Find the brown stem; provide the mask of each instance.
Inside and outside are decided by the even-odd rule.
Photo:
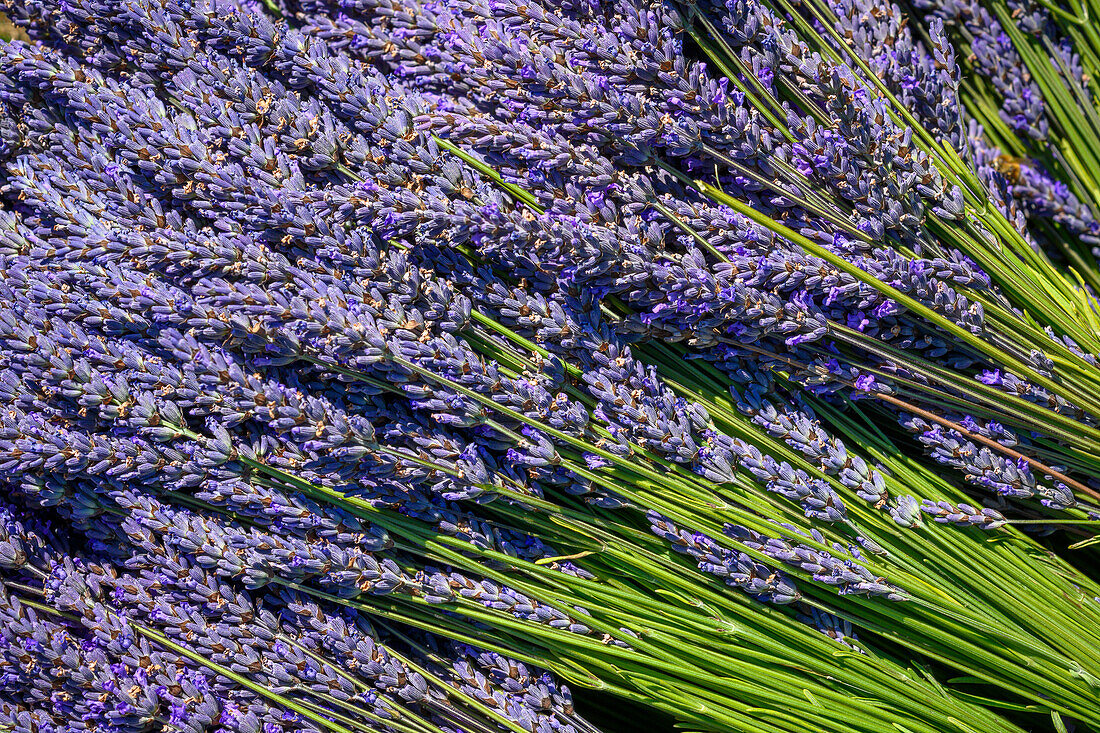
[[[914,414],[955,431],[972,440],[983,444],[1008,456],[1023,460],[1033,467],[1080,491],[1100,502],[1100,493],[1037,460],[1004,445],[983,435],[971,432],[961,425],[904,401],[892,395],[876,390],[859,390]],[[736,343],[738,347],[779,360],[800,371],[807,372],[811,370],[810,366],[776,353],[748,344]],[[858,389],[853,382],[834,375],[834,380],[853,389]]]
[[[971,440],[979,442],[1014,458],[1022,459],[1033,467],[1088,495],[1096,500],[1100,500],[1100,493],[1054,469],[1032,458],[983,435],[969,431],[961,425],[904,401],[891,395],[876,391],[867,392],[877,398],[900,407],[921,417],[935,422],[959,433]]]

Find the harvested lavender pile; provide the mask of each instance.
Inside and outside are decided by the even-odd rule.
[[[0,44],[0,728],[23,731],[314,731],[616,733],[659,718],[691,731],[914,733],[1100,729],[1100,584],[1087,573],[1091,528],[1100,523],[1100,318],[1094,296],[1100,287],[1099,37],[1083,4],[788,2],[241,0],[0,0],[0,7],[31,40]],[[1046,538],[1061,531],[1076,548],[1053,553]],[[576,708],[569,687],[603,691]]]

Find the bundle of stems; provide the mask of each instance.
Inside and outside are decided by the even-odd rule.
[[[392,622],[422,629],[549,668],[576,685],[595,687],[664,711],[695,730],[876,731],[892,725],[915,731],[1021,730],[980,705],[982,699],[944,688],[927,670],[902,665],[889,653],[845,647],[782,610],[753,600],[700,573],[645,528],[605,519],[584,506],[564,506],[501,490],[501,500],[490,504],[499,527],[520,526],[557,546],[592,574],[583,578],[564,574],[546,562],[529,562],[441,535],[398,513],[302,479],[253,457],[233,452],[224,466],[252,471],[253,481],[309,495],[383,527],[404,553],[411,578],[425,561],[482,576],[583,620],[587,633],[525,621],[473,599],[432,597],[414,583],[386,595],[346,598],[313,586],[272,578],[270,582]],[[1058,676],[1059,656],[1020,636],[1001,638],[1004,659],[1028,660],[1032,669],[1019,677],[1022,701],[1028,684],[1054,690],[1052,680],[1040,683],[1043,675]],[[883,640],[905,643],[901,628],[917,622],[893,614],[888,605],[879,616]],[[215,440],[162,418],[158,423],[161,440],[185,438],[202,445]],[[940,624],[950,618],[959,633],[943,644],[970,645],[965,614],[932,613],[924,623]],[[1084,719],[1088,707],[1073,708],[1044,700],[1038,705],[996,703],[1011,710],[1053,710]],[[200,654],[139,623],[139,634],[203,663]],[[836,610],[828,593],[801,596],[800,602],[826,612]],[[730,505],[729,515],[766,529],[770,524]],[[982,633],[1005,634],[1010,625],[982,626]],[[608,472],[607,479],[625,490],[627,477]],[[348,730],[311,715],[310,720],[332,730]],[[444,473],[454,469],[402,455]],[[164,495],[165,500],[195,505],[184,496]],[[239,679],[216,664],[206,664],[216,673]],[[666,477],[655,490],[675,487]],[[826,548],[824,537],[808,541]],[[932,585],[913,579],[933,595]],[[983,678],[982,668],[966,669]],[[265,695],[279,705],[278,695]]]
[[[719,485],[681,471],[639,448],[627,459],[572,438],[439,375],[404,361],[397,363],[426,380],[477,401],[504,419],[541,430],[561,441],[557,454],[563,466],[617,492],[639,507],[658,512],[686,528],[721,539],[724,524],[739,525],[767,535],[779,531],[825,553],[858,540],[875,549],[860,560],[875,575],[898,589],[903,602],[836,593],[830,586],[813,583],[813,573],[787,570],[798,579],[802,602],[850,621],[895,648],[905,648],[1000,689],[1011,697],[992,703],[995,708],[1018,696],[1030,709],[1051,710],[1093,725],[1098,724],[1094,701],[1100,665],[1095,625],[1100,616],[1100,586],[1010,526],[991,536],[986,531],[927,523],[915,529],[900,527],[882,512],[850,504],[848,523],[835,528],[814,524],[743,476],[730,485]],[[749,631],[750,625],[775,616],[759,604],[723,592],[712,577],[674,556],[618,511],[606,519],[581,510],[562,511],[540,502],[524,521],[532,522],[543,508],[556,522],[538,523],[537,534],[579,556],[575,562],[596,575],[596,581],[576,579],[557,583],[577,586],[576,595],[520,584],[508,572],[492,577],[568,609],[579,605],[605,624],[607,634],[626,628],[648,640],[665,640],[664,660],[705,669],[704,659],[725,658],[734,651],[705,636],[687,638],[685,614],[703,612],[700,629],[727,628],[732,637],[771,638],[778,631],[767,627]],[[721,376],[676,365],[677,354],[653,345],[653,363],[676,375],[676,391],[706,408],[718,430],[744,439],[833,485],[846,501],[852,493],[803,457],[750,422],[723,395]],[[854,404],[850,415],[834,414],[847,437],[858,437],[859,453],[882,467],[891,493],[915,492],[936,500],[958,501],[966,496],[926,466],[902,453]],[[521,337],[496,323],[468,334],[483,356],[524,375],[537,368],[535,358],[549,355]],[[661,635],[652,616],[628,617],[618,614],[647,607],[645,596],[654,597],[677,607],[677,621]],[[484,558],[509,563],[513,570],[552,579],[553,573],[517,565],[503,556],[487,553]],[[629,593],[605,596],[600,583],[617,584],[635,580]],[[585,468],[583,453],[603,457],[611,466],[593,472]],[[771,658],[746,677],[759,680],[767,668],[795,663]],[[617,666],[603,667],[594,654],[590,676],[604,680]],[[551,666],[568,677],[570,669],[556,665],[589,658],[574,652]],[[578,535],[554,535],[554,528],[567,519]],[[459,555],[452,549],[431,559],[458,565]],[[729,542],[762,562],[775,562],[764,553]],[[773,651],[792,648],[789,626]],[[371,379],[368,375],[340,368],[345,376]],[[620,685],[638,681],[637,671],[625,675]],[[686,649],[698,650],[702,658],[683,658]],[[660,705],[672,714],[683,715],[681,708]],[[511,510],[504,517],[519,519]]]
[[[1042,434],[1037,449],[1045,452],[1047,466],[1069,466],[1091,477],[1097,469],[1098,434],[1094,427],[1100,404],[1096,400],[1100,379],[1093,355],[1099,349],[1096,301],[1091,286],[1078,278],[1096,270],[1096,255],[1088,255],[1085,269],[1063,272],[1032,244],[996,203],[965,152],[929,132],[837,31],[838,16],[824,1],[810,0],[798,8],[779,0],[773,10],[788,16],[800,39],[822,55],[859,72],[871,93],[881,95],[900,124],[913,130],[915,146],[925,150],[947,180],[960,186],[966,201],[961,218],[950,222],[929,214],[927,239],[919,243],[929,251],[955,249],[977,262],[999,287],[996,297],[962,285],[957,290],[983,307],[986,318],[983,332],[973,333],[817,243],[701,180],[694,185],[715,202],[729,206],[892,299],[927,322],[928,327],[955,340],[980,363],[1014,373],[1081,410],[1072,418],[958,374],[919,357],[874,342],[840,323],[829,323],[830,335],[854,352],[902,366],[917,379],[898,379],[889,394],[937,409],[981,417]],[[731,73],[736,54],[715,24],[693,6],[684,10],[685,26],[715,64]],[[1096,118],[1092,100],[1080,99],[1065,108],[1079,122]],[[1009,22],[1004,4],[993,4],[1018,49],[1025,45],[1021,31]],[[1085,503],[1095,504],[1097,491],[1078,481],[1066,481]],[[1092,148],[1082,138],[1054,139],[1058,149],[1084,151]],[[1029,358],[1037,350],[1052,361],[1053,369],[1038,368]],[[761,107],[782,107],[781,94],[758,100]],[[1049,77],[1043,84],[1045,100],[1048,85],[1064,92],[1065,80],[1056,84]],[[892,245],[904,254],[913,252],[899,241]],[[870,372],[889,378],[889,372],[872,368]],[[970,105],[978,104],[973,96],[960,95]],[[791,361],[791,371],[798,372],[799,364]],[[1037,62],[1033,72],[1038,75],[1043,69]],[[1053,16],[1067,23],[1062,12]],[[984,121],[991,114],[975,115]]]
[[[1006,2],[975,3],[969,8],[931,2],[916,3],[915,14],[942,12],[955,22],[950,26],[966,67],[964,102],[1002,154],[1002,161],[1012,182],[1031,186],[1030,178],[1038,178],[1040,196],[1050,207],[1037,225],[1054,256],[1062,256],[1079,278],[1095,291],[1100,283],[1095,253],[1091,248],[1100,201],[1100,163],[1092,143],[1100,132],[1100,109],[1097,104],[1100,39],[1093,20],[1097,8],[1089,1],[1064,5],[1042,1],[1027,6]],[[1019,57],[1005,61],[1005,65],[1018,73],[1026,86],[1039,91],[1034,117],[1040,126],[1018,124],[1002,111],[1013,92],[1002,88],[990,79],[988,64],[970,49],[1000,35]],[[1062,190],[1046,191],[1042,179],[1050,171],[1062,185]],[[1062,216],[1075,208],[1080,215]]]

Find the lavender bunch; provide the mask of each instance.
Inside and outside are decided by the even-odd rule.
[[[1027,237],[1024,209],[1000,192],[964,122],[950,41],[934,22],[927,45],[903,30],[895,8],[866,15],[859,6],[596,4],[285,3],[276,16],[232,2],[6,3],[40,45],[5,44],[0,96],[12,130],[3,168],[2,391],[6,411],[0,469],[20,502],[55,508],[103,561],[122,567],[134,552],[165,554],[235,593],[273,593],[258,604],[329,604],[385,619],[419,647],[422,631],[485,646],[663,710],[702,730],[803,730],[781,707],[825,730],[953,730],[960,719],[1001,731],[1013,726],[966,699],[914,682],[893,658],[926,655],[1061,714],[1092,722],[1096,607],[1072,601],[1093,585],[1061,561],[1055,573],[1028,555],[1035,546],[961,491],[966,481],[1006,498],[1083,517],[1096,493],[1081,477],[1094,462],[1093,319]],[[494,722],[531,731],[571,713],[551,682],[517,701],[488,689],[464,666],[458,686],[506,716]],[[834,657],[842,641],[816,627],[839,617],[876,636],[850,668]],[[899,451],[892,424],[913,426],[932,458],[959,471],[952,481]],[[311,690],[331,697],[348,682],[332,663]],[[440,700],[403,684],[385,690],[436,712]],[[1010,541],[990,547],[979,533],[940,523],[1000,530]],[[1024,264],[1050,287],[1019,283]],[[1054,621],[1036,631],[1036,606]],[[708,59],[693,61],[689,36]]]
[[[589,595],[595,574],[565,563],[540,572],[539,583],[505,587],[496,578],[480,580],[454,570],[410,567],[417,557],[393,551],[389,536],[397,534],[403,544],[431,542],[419,552],[428,558],[439,555],[481,573],[493,568],[445,549],[453,545],[499,561],[508,558],[501,545],[462,535],[455,514],[440,518],[440,530],[423,531],[400,518],[434,521],[430,513],[405,511],[406,504],[363,499],[324,466],[326,453],[337,459],[344,449],[311,441],[312,459],[293,450],[294,428],[287,432],[260,419],[266,438],[248,445],[250,420],[234,402],[222,402],[228,421],[218,426],[205,400],[194,401],[203,359],[189,358],[183,371],[135,344],[157,344],[150,334],[136,340],[91,327],[91,320],[108,304],[44,274],[12,269],[10,296],[29,317],[42,319],[32,345],[11,312],[9,341],[23,356],[7,370],[12,411],[3,457],[7,472],[26,500],[55,505],[104,554],[146,552],[162,543],[218,580],[248,589],[283,586],[369,614],[401,603],[400,620],[462,636],[478,634],[462,618],[490,625],[493,644],[517,621],[571,654],[617,649],[635,664],[657,665],[661,657],[648,644],[635,651],[644,620],[613,600]],[[126,487],[139,476],[144,488],[175,502],[191,495],[210,508],[231,507],[234,516],[257,526],[245,532],[216,518],[204,519],[189,511],[169,511]],[[584,582],[571,613],[536,600],[565,577]],[[362,469],[385,456],[372,435],[362,434],[356,456]],[[303,537],[301,503],[288,490],[316,492],[315,517]],[[679,691],[690,700],[716,692],[693,682]],[[51,319],[41,304],[66,305],[70,319]],[[728,685],[745,675],[726,666],[711,667]],[[339,417],[314,413],[322,428],[308,431],[316,439]],[[379,521],[386,533],[356,525],[358,516]],[[458,616],[449,622],[430,609],[451,607]],[[438,545],[450,525],[460,544]],[[186,342],[174,332],[168,336],[182,356]],[[269,479],[256,487],[245,466]],[[731,608],[753,620],[754,610],[735,603]],[[235,370],[224,358],[211,374]],[[379,466],[369,471],[376,481],[384,478]],[[776,642],[770,653],[785,654],[783,644]],[[94,366],[83,355],[101,354]],[[163,393],[172,384],[176,400]],[[20,410],[35,404],[36,414]],[[332,514],[331,504],[347,511]],[[664,703],[676,711],[683,703]],[[634,556],[629,550],[614,562]],[[920,709],[915,698],[908,709]]]
[[[54,534],[8,513],[6,546],[22,550],[5,563],[6,657],[14,663],[5,691],[8,719],[31,718],[41,731],[82,724],[93,730],[141,730],[150,725],[199,730],[214,723],[224,730],[355,730],[364,725],[377,730],[497,730],[501,722],[527,731],[573,730],[568,690],[530,676],[522,664],[467,648],[442,650],[455,656],[448,663],[433,639],[395,639],[398,645],[411,644],[411,655],[423,654],[420,663],[379,643],[379,633],[366,618],[348,609],[327,608],[293,591],[255,595],[229,586],[171,542],[162,545],[155,529],[157,516],[173,521],[173,513],[147,501],[124,525],[136,553],[120,567],[98,556],[74,555],[49,545]]]
[[[1034,245],[1069,265],[1096,290],[1096,190],[1097,160],[1088,147],[1088,141],[1097,134],[1095,69],[1098,38],[1088,22],[1081,22],[1080,9],[1053,8],[1047,4],[1024,2],[958,3],[916,2],[917,11],[943,19],[961,49],[970,49],[964,61],[976,73],[966,103],[973,117],[985,127],[978,146],[989,153],[993,170],[1010,198],[1021,210],[1020,224],[1033,237]]]
[[[664,263],[656,254],[665,250],[664,245],[656,241],[651,245],[642,240],[642,248],[634,255],[629,255],[607,227],[587,227],[585,236],[592,239],[596,250],[575,249],[569,252],[553,252],[558,264],[551,265],[553,271],[565,274],[572,280],[578,271],[586,278],[599,278],[588,283],[602,298],[606,293],[623,297],[622,286],[644,278],[655,284],[646,289],[645,301],[627,300],[633,309],[642,311],[627,317],[633,331],[666,339],[689,339],[695,345],[720,343],[722,339],[760,340],[769,336],[777,342],[773,349],[783,352],[794,346],[812,350],[828,330],[843,332],[845,339],[859,341],[858,356],[849,355],[850,366],[838,363],[839,373],[829,367],[834,376],[849,376],[849,389],[859,380],[864,385],[878,384],[876,389],[897,390],[883,378],[875,383],[857,369],[867,361],[867,341],[850,330],[885,341],[899,348],[913,349],[929,358],[946,359],[954,366],[967,367],[984,358],[972,352],[975,343],[974,334],[983,332],[985,320],[983,313],[991,304],[982,299],[1002,297],[990,291],[988,276],[967,263],[965,256],[957,252],[944,251],[945,257],[908,263],[889,250],[878,250],[875,256],[886,258],[887,267],[870,269],[874,277],[895,287],[914,287],[903,295],[912,294],[924,299],[915,306],[926,305],[956,321],[951,330],[955,338],[961,337],[965,343],[960,350],[949,346],[950,340],[928,332],[919,317],[915,322],[906,322],[904,309],[896,299],[879,300],[882,294],[850,272],[839,270],[823,281],[808,281],[814,289],[805,289],[805,276],[789,274],[815,267],[814,261],[797,252],[786,252],[772,264],[760,258],[758,249],[738,252],[744,258],[731,270],[709,275],[704,266],[706,250],[701,250],[697,259],[688,258],[689,268],[675,262]],[[517,235],[509,234],[504,240],[499,234],[479,241],[493,241],[493,256],[507,268],[528,260],[531,251],[529,242],[500,251],[501,242],[512,242]],[[457,140],[470,134],[473,147],[482,146],[487,138],[475,127],[462,127],[472,123],[460,123],[454,111],[448,109],[438,134]],[[531,158],[524,152],[516,169],[506,158],[496,165],[505,176],[521,182],[528,191],[538,191],[546,184],[539,182],[529,186],[525,181]],[[809,228],[797,223],[803,233],[818,237],[829,246],[842,246],[842,252],[860,242],[836,239],[843,235],[828,236],[827,227]],[[928,372],[924,364],[906,364],[903,377],[917,381],[920,390],[930,389]],[[457,222],[448,229],[448,239],[463,243],[470,235],[468,213],[462,213]],[[973,389],[973,382],[953,380],[941,388],[950,393],[938,392],[935,399],[951,399],[957,401],[963,396],[956,390]],[[823,362],[816,356],[807,353],[805,361],[813,366],[800,368],[799,378],[823,381],[817,365]],[[563,142],[539,139],[539,160],[564,160],[562,154],[551,152]],[[682,283],[691,283],[692,298],[698,298],[700,293],[723,293],[722,301],[694,301],[678,296]],[[1078,500],[1094,503],[1093,490],[1079,480],[1076,484],[1057,478],[1062,484],[1075,486]],[[520,271],[526,276],[537,277],[549,264],[544,254]],[[627,188],[635,205],[653,200],[647,182],[637,189]],[[967,395],[966,407],[972,410],[996,410],[994,396],[987,391],[982,399],[983,404],[973,404]],[[696,212],[685,218],[676,218],[700,239],[698,232],[704,230]],[[820,211],[822,202],[800,201],[790,216],[801,217],[801,211]],[[615,259],[615,269],[633,261],[632,256],[640,259],[634,272],[604,271],[605,264]],[[592,201],[607,202],[607,192],[619,190],[620,184],[614,182],[604,191],[608,178],[593,195]],[[751,241],[759,241],[762,235],[766,246],[773,246],[774,237],[757,229],[745,231]],[[1049,414],[1032,413],[1033,419],[1025,426],[1017,416],[1014,420],[1020,429],[1038,428],[1037,421],[1049,419]],[[759,291],[760,286],[776,287],[777,282],[780,294],[791,299],[786,303]],[[683,207],[692,194],[677,189],[675,200],[666,205]],[[1035,457],[1033,467],[1060,466],[1065,455],[1053,461],[1046,461],[1045,457]],[[963,295],[956,289],[961,286],[983,290],[976,300]],[[789,201],[799,196],[786,185],[781,189],[783,198]],[[508,227],[521,226],[519,243],[524,241],[522,231],[532,228],[530,223],[513,222]],[[921,245],[939,252],[942,248],[925,237]],[[558,208],[566,206],[556,194],[547,190]],[[644,274],[656,257],[659,267],[650,275]],[[759,303],[753,307],[734,309],[729,305],[742,303]],[[643,222],[632,227],[636,231],[650,230],[652,226]],[[605,178],[614,167],[610,160],[602,165]],[[494,146],[502,145],[506,134],[496,133]],[[885,362],[879,368],[892,371],[896,369],[895,362]],[[513,66],[498,70],[512,78],[515,74]],[[871,264],[864,256],[855,262],[864,269]],[[817,302],[829,304],[831,308],[823,312],[817,310]],[[1066,354],[1073,360],[1081,359],[1071,348]],[[629,213],[606,208],[615,217]],[[728,260],[731,254],[721,250],[718,257]],[[573,232],[578,231],[578,221],[570,219]],[[831,276],[842,278],[838,287],[834,285]],[[669,154],[669,160],[679,160],[680,153]],[[866,240],[869,235],[856,231],[855,235]],[[838,227],[835,215],[827,224]],[[845,299],[841,294],[849,291],[854,297]],[[884,197],[888,201],[898,197],[892,193]],[[1053,347],[1065,349],[1065,345],[1057,341]],[[499,156],[507,152],[494,150],[491,155]],[[689,158],[684,164],[689,170],[693,164]],[[552,209],[547,215],[553,221],[556,215]],[[1013,419],[1011,415],[999,414],[998,418]],[[590,198],[578,189],[577,197]],[[526,81],[513,79],[513,83],[524,85]],[[578,259],[586,264],[581,268],[575,264]],[[935,180],[936,171],[930,169],[929,175]],[[839,188],[848,189],[854,184],[850,182]],[[719,239],[709,246],[721,247]],[[1079,334],[1083,341],[1089,337],[1087,333]],[[1036,373],[1038,380],[1045,381],[1046,377]],[[1063,508],[1068,503],[1063,501],[1055,504]],[[622,80],[612,79],[613,83],[621,86]],[[1036,330],[1041,339],[1050,338]],[[1055,485],[1049,492],[1062,491]],[[1036,384],[1039,391],[1051,391]],[[1073,402],[1057,395],[1068,405]],[[459,211],[471,208],[460,204]],[[1031,368],[1024,362],[1021,371]],[[475,220],[479,221],[483,213],[477,213]],[[1061,312],[1063,306],[1057,306],[1056,312]],[[1003,358],[1016,358],[1006,353]],[[721,165],[729,165],[719,157]],[[921,209],[917,209],[915,216],[919,217]],[[728,158],[728,154],[713,151]],[[477,225],[483,229],[489,223]],[[845,283],[847,276],[855,278]]]

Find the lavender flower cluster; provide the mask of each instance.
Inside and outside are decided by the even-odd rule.
[[[252,592],[233,586],[193,548],[204,540],[192,533],[190,542],[171,539],[163,530],[184,526],[188,512],[167,508],[150,499],[135,499],[134,514],[123,522],[135,553],[121,565],[74,552],[59,531],[12,507],[4,507],[2,615],[5,670],[0,716],[13,730],[148,730],[150,725],[185,731],[243,731],[324,730],[325,720],[350,720],[377,730],[397,730],[418,719],[438,730],[497,730],[484,711],[487,706],[529,731],[591,730],[574,716],[568,690],[520,663],[461,645],[443,643],[426,635],[394,637],[395,647],[383,641],[387,636],[356,611],[321,604],[291,588]],[[189,656],[166,649],[148,631],[191,649]],[[296,711],[273,701],[273,695],[287,696],[299,704]],[[247,677],[251,685],[236,684],[229,673]],[[306,712],[324,710],[325,717],[311,719]],[[217,666],[195,662],[197,654]]]

